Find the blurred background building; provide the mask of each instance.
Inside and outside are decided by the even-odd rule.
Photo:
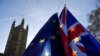
[[[9,35],[8,39],[5,50],[4,55],[5,56],[22,56],[23,53],[26,48],[27,37],[28,31],[28,25],[25,30],[24,28],[24,19],[23,19],[20,25],[16,26],[15,25],[15,21],[13,21]]]

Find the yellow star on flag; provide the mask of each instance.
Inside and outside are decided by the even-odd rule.
[[[77,51],[73,50],[72,51],[72,56],[77,56]]]
[[[74,32],[75,30],[75,28],[73,27],[71,27],[71,32]]]
[[[55,38],[55,36],[51,36],[51,39],[54,40]]]
[[[45,39],[40,39],[39,43],[41,43],[41,44],[45,42]]]
[[[63,24],[60,24],[60,28],[64,27],[63,26]]]
[[[76,37],[72,40],[76,43],[81,39],[78,37]]]

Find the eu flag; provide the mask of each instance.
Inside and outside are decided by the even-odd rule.
[[[25,51],[23,55],[24,56],[65,56],[64,51],[64,49],[62,43],[60,39],[60,36],[58,35],[60,35],[58,30],[59,26],[57,13],[56,13],[52,16],[51,17],[47,22],[40,30],[33,40],[32,41],[28,47]]]
[[[61,37],[63,39],[61,39],[63,43],[65,54],[67,56],[100,56],[100,45],[94,38],[90,33],[90,32],[85,29],[76,19],[70,12],[70,11],[66,9],[66,6],[65,6],[60,15],[59,20],[59,26]]]

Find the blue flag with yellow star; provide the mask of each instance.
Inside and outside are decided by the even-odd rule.
[[[64,56],[64,51],[62,43],[60,40],[60,36],[58,35],[60,35],[58,29],[58,24],[59,26],[58,21],[58,17],[56,12],[52,17],[51,15],[51,17],[47,22],[38,33],[32,41],[28,47],[25,51],[23,55],[24,56]]]

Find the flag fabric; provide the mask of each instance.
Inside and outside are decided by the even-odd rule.
[[[75,18],[70,12],[70,11],[66,9],[66,6],[65,6],[60,15],[59,20],[59,27],[60,31],[61,39],[63,43],[65,54],[67,56],[100,56],[100,45],[94,38],[90,33],[90,32],[85,29]]]
[[[66,7],[64,7],[64,9],[62,11],[60,16],[58,20],[59,20],[59,29],[60,37],[63,43],[63,44],[65,51],[64,49],[65,55],[66,56],[70,56],[71,52],[70,53],[70,48],[68,40],[70,39],[68,39],[67,30],[67,21],[66,20],[67,16],[65,15],[67,15],[66,10],[67,12]]]
[[[23,55],[24,56],[100,56],[100,45],[94,38],[89,31],[86,30],[76,19],[70,12],[71,11],[67,10],[66,6],[65,6],[60,15],[58,19],[58,16],[56,12],[52,17],[51,15],[51,17],[46,23],[40,30],[32,41],[28,47],[25,51]]]
[[[60,36],[58,29],[59,24],[58,23],[58,18],[57,13],[52,16],[51,17],[48,21],[41,29],[37,34],[28,47],[25,51],[23,55],[24,56],[65,56],[64,51],[64,49],[62,43],[60,39],[60,38],[59,34]]]

